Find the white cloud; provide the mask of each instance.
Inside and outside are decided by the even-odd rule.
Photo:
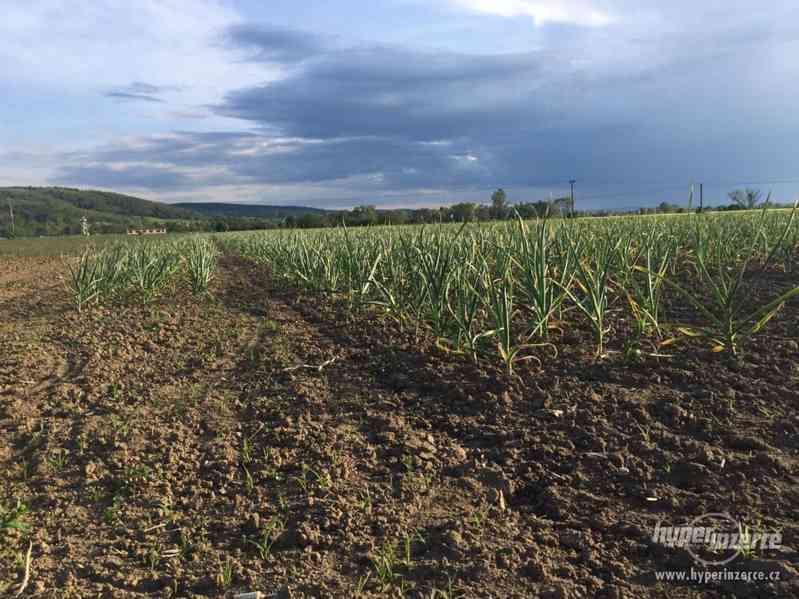
[[[595,6],[597,3],[590,0],[453,0],[458,4],[474,11],[507,17],[522,16],[530,16],[538,23],[556,22],[561,23],[571,23],[583,26],[595,27],[608,25],[615,21],[615,15]]]
[[[219,0],[29,0],[24,2],[5,2],[0,23],[0,66],[6,74],[13,73],[15,84],[37,89],[73,90],[83,92],[91,90],[101,91],[138,82],[169,87],[163,97],[188,104],[199,104],[217,101],[226,89],[270,77],[262,65],[232,63],[236,57],[219,42],[219,35],[225,28],[240,22],[239,15]]]

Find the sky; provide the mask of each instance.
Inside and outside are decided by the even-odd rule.
[[[707,203],[721,203],[730,189],[748,186],[772,192],[776,201],[793,202],[799,195],[799,3],[750,0],[363,0],[30,0],[3,3],[0,47],[0,185],[51,185],[114,190],[164,202],[193,201],[249,202],[341,208],[367,203],[385,207],[422,207],[466,201],[488,202],[492,189],[505,188],[511,201],[535,201],[565,194],[575,178],[577,207],[606,210],[687,201],[690,183],[704,182]]]

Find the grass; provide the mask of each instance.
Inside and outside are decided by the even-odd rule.
[[[24,532],[30,529],[26,521],[27,516],[29,512],[27,505],[18,499],[13,507],[6,508],[0,503],[0,540],[8,530],[18,530]]]
[[[122,241],[127,236],[119,235],[98,235],[89,237],[73,235],[73,236],[10,239],[0,240],[0,256],[60,256],[65,255],[72,256],[79,255],[89,247],[101,247]]]
[[[224,562],[219,564],[219,568],[216,577],[217,586],[224,590],[230,588],[232,584],[234,576],[233,563],[228,557]]]
[[[402,559],[398,554],[396,543],[387,542],[384,546],[377,550],[370,558],[375,578],[381,592],[392,587],[401,586],[403,581],[403,576],[399,570],[403,564]]]
[[[245,538],[246,543],[254,547],[259,557],[263,561],[267,561],[270,557],[273,546],[285,529],[285,523],[280,517],[272,517],[260,532],[260,537],[255,539],[249,538]]]
[[[79,235],[38,237],[7,239],[0,240],[0,256],[75,256],[79,255],[89,248],[101,249],[111,245],[131,242],[131,237],[121,234],[110,234],[106,235],[92,235],[88,237]],[[157,237],[159,241],[175,242],[200,236],[196,234],[174,233]]]
[[[426,599],[459,599],[466,596],[465,595],[456,591],[452,579],[448,578],[446,585],[442,588],[432,588],[429,595],[426,596]]]

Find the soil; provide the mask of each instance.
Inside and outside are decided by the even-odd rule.
[[[63,288],[64,262],[55,258],[7,258],[0,263],[0,509],[27,504],[26,529],[0,531],[0,595],[14,595],[24,577],[27,548],[31,546],[30,574],[22,597],[230,597],[260,590],[265,598],[344,597],[476,598],[799,597],[799,345],[799,303],[791,301],[735,361],[695,341],[632,361],[619,346],[597,361],[588,331],[560,333],[557,359],[544,350],[509,379],[498,366],[478,365],[452,355],[373,313],[351,315],[338,300],[286,289],[263,267],[226,255],[208,297],[193,298],[180,282],[149,306],[132,303],[95,307],[78,315]],[[725,512],[753,527],[782,533],[782,549],[741,555],[727,569],[780,573],[779,582],[696,584],[657,581],[657,571],[701,569],[685,549],[664,547],[651,539],[657,524],[680,525],[708,512]]]

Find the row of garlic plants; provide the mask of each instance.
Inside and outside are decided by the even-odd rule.
[[[715,350],[737,353],[745,339],[761,330],[786,302],[799,293],[799,286],[778,290],[758,305],[751,304],[751,288],[764,272],[776,270],[793,273],[799,241],[794,212],[776,211],[738,215],[703,215],[518,222],[486,225],[451,225],[272,232],[229,236],[224,243],[233,251],[270,266],[274,275],[297,287],[344,296],[352,311],[375,307],[400,324],[431,335],[442,348],[477,359],[498,357],[509,374],[519,362],[557,353],[557,337],[571,326],[587,326],[593,335],[596,356],[605,356],[612,323],[626,322],[624,349],[637,356],[645,346],[653,352],[686,336],[705,338]]]
[[[87,306],[99,302],[133,296],[145,303],[151,302],[182,272],[193,292],[199,294],[206,292],[216,269],[218,251],[212,240],[200,236],[181,241],[142,241],[122,242],[101,248],[87,248],[76,261],[68,260],[68,287],[77,310],[81,311]]]

